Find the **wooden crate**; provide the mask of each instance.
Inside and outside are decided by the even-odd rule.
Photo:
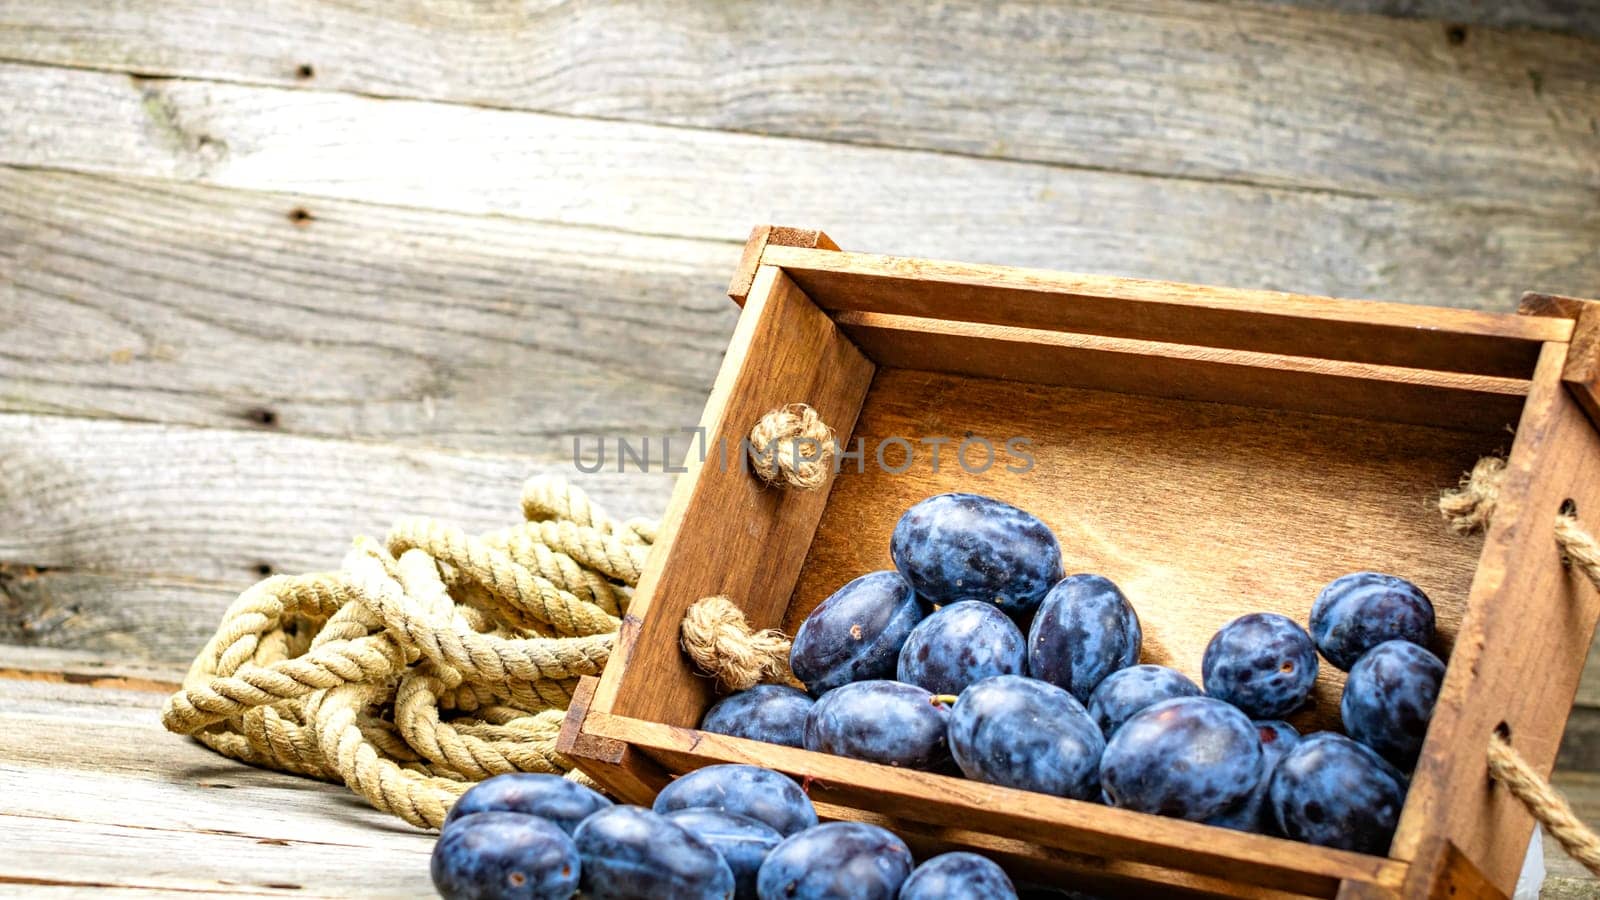
[[[1600,510],[1599,303],[1529,294],[1519,316],[843,253],[820,232],[757,228],[729,291],[744,309],[703,417],[709,458],[692,452],[604,676],[583,682],[562,737],[566,753],[618,796],[645,804],[673,775],[718,762],[758,763],[803,778],[826,816],[883,822],[923,851],[962,846],[989,854],[1020,876],[1110,894],[1266,897],[1496,896],[1515,883],[1532,820],[1485,772],[1485,741],[1499,727],[1537,768],[1550,769],[1600,609],[1595,592],[1564,567],[1550,526],[1567,500],[1593,525]],[[1449,671],[1389,856],[1367,856],[694,730],[715,693],[679,650],[678,629],[687,605],[707,594],[735,597],[755,626],[793,629],[815,605],[856,574],[889,567],[888,536],[903,509],[945,489],[986,492],[1038,514],[1060,535],[1067,571],[1100,571],[1122,585],[1145,624],[1144,661],[1173,665],[1196,679],[1204,645],[1223,622],[1249,611],[1278,611],[1304,623],[1320,585],[1356,568],[1392,571],[1417,581],[1434,600]],[[762,413],[792,401],[812,404],[849,449],[860,438],[866,465],[849,461],[827,489],[810,493],[769,487],[714,450],[720,440],[735,450]],[[1433,504],[1483,453],[1510,452],[1496,517],[1485,537],[1450,535]],[[1032,470],[969,473],[948,455],[964,437],[1031,439]],[[938,472],[923,445],[907,472],[886,472],[873,458],[881,440],[951,436]],[[1335,726],[1343,674],[1325,665],[1302,727]],[[898,468],[902,449],[886,444],[886,462]]]

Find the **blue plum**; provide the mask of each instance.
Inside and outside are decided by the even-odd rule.
[[[975,780],[1083,800],[1096,800],[1099,793],[1099,762],[1106,745],[1099,728],[1081,704],[1066,691],[1049,683],[1014,675],[990,677],[973,685],[961,694],[950,714],[949,739],[954,758],[964,775]]]
[[[891,556],[895,565],[920,595],[941,606],[969,600],[994,604],[1018,620],[1030,614],[1063,573],[1060,545],[1045,523],[1019,508],[989,497],[967,493],[949,493],[933,496],[910,507],[897,523],[891,538]]]
[[[567,900],[578,889],[581,869],[579,854],[570,836],[553,822],[521,813],[491,810],[463,816],[445,826],[432,852],[430,872],[435,889],[446,900]]]
[[[706,808],[745,816],[767,824],[783,835],[788,836],[815,825],[818,820],[814,806],[798,785],[786,775],[756,766],[732,764],[705,767],[677,778],[659,793],[653,805],[655,812],[664,814],[683,809]]]
[[[925,612],[911,585],[896,572],[887,570],[867,574],[850,581],[816,607],[798,628],[793,640],[789,662],[796,676],[814,697],[853,681],[893,678],[902,646]]]
[[[1348,671],[1366,651],[1388,640],[1402,640],[1424,646],[1431,644],[1435,630],[1435,613],[1431,602],[1418,586],[1399,577],[1374,572],[1356,572],[1337,578],[1324,587],[1314,602],[1310,617],[1310,633],[1318,649],[1331,664],[1343,671]]]
[[[1039,607],[1028,632],[1028,670],[1031,676],[1058,685],[1085,704],[1101,681],[1114,671],[1136,664],[1143,639],[1138,615],[1114,582],[1095,574],[1074,574],[1063,579],[1050,589]]]
[[[832,822],[815,827],[786,839],[769,854],[759,873],[758,890],[760,900],[893,900],[914,866],[910,849],[894,834],[880,827],[856,822]]]
[[[589,900],[657,900],[662,897],[725,900],[733,895],[735,883],[731,868],[711,845],[661,814],[640,807],[613,806],[593,814],[580,825],[573,838],[582,863],[581,886]]]
[[[537,816],[553,822],[570,835],[587,816],[598,810],[612,805],[611,801],[592,789],[576,782],[556,775],[539,773],[512,773],[492,777],[470,788],[453,805],[446,818],[446,825],[465,815],[488,811],[508,811]]]
[[[930,858],[917,867],[901,887],[897,900],[1009,900],[1015,900],[1018,896],[1011,880],[1000,866],[985,857],[969,852],[951,852]]]
[[[976,601],[962,601],[942,608],[926,618],[914,628],[900,653],[897,671],[897,680],[919,686],[936,694],[958,694],[969,685],[989,676],[1007,674],[1022,675],[1026,665],[1026,639],[1013,621],[995,605]]]
[[[1369,748],[1341,734],[1322,732],[1305,738],[1280,761],[1270,781],[1269,800],[1278,828],[1283,836],[1319,845],[1374,854],[1386,854],[1405,798],[1406,782],[1402,774]]]
[[[1311,638],[1300,625],[1287,617],[1272,613],[1256,613],[1239,617],[1229,622],[1213,636],[1203,655],[1202,676],[1206,694],[1234,705],[1253,718],[1274,718],[1285,715],[1303,706],[1309,698],[1318,673],[1317,652]]]
[[[1302,734],[1292,725],[1282,720],[1261,720],[1253,723],[1257,728],[1264,749],[1267,753],[1272,765],[1276,765],[1283,755],[1299,743]]]
[[[1210,697],[1189,697],[1163,701],[1136,713],[1112,736],[1101,758],[1101,782],[1113,806],[1203,822],[1242,801],[1261,779],[1265,756],[1254,724],[1235,707]]]
[[[734,896],[739,900],[754,900],[757,896],[756,881],[759,870],[767,855],[784,839],[777,831],[764,823],[748,817],[711,809],[682,809],[668,814],[667,818],[703,840],[718,852],[733,873],[736,887]]]
[[[1415,767],[1445,672],[1445,664],[1425,648],[1406,641],[1395,640],[1379,644],[1362,656],[1350,670],[1341,701],[1341,714],[1347,735],[1376,751],[1395,766],[1405,770]]]
[[[1086,709],[1108,739],[1132,715],[1149,706],[1164,700],[1188,696],[1200,696],[1201,690],[1189,678],[1176,670],[1165,666],[1142,664],[1118,670],[1105,677],[1091,694]]]
[[[731,695],[715,703],[703,717],[700,728],[704,731],[795,747],[803,747],[805,720],[814,701],[807,693],[786,685],[762,684]]]
[[[1271,776],[1280,761],[1300,740],[1300,733],[1286,721],[1255,721],[1263,752],[1263,773],[1256,785],[1245,799],[1217,815],[1206,819],[1205,823],[1236,830],[1276,835],[1278,829],[1267,797]]]
[[[949,760],[947,737],[948,710],[929,692],[917,686],[893,681],[878,680],[853,683],[833,690],[817,701],[808,717],[805,736],[806,749],[895,766],[927,770],[938,767]]]

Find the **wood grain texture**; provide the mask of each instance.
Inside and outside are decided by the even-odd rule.
[[[215,629],[222,612],[241,590],[235,583],[205,583],[174,576],[124,571],[104,573],[73,569],[40,571],[29,566],[0,563],[0,645],[47,649],[74,650],[134,664],[185,667]]]
[[[0,409],[144,419],[179,424],[249,428],[511,453],[569,456],[575,435],[657,435],[694,423],[737,315],[720,291],[738,250],[723,243],[659,238],[284,195],[225,190],[170,182],[0,168]]]
[[[158,722],[161,694],[0,679],[0,841],[5,845],[0,873],[0,893],[16,897],[49,887],[48,897],[117,889],[286,897],[421,896],[430,893],[427,867],[432,838],[362,804],[346,788],[244,766],[222,759],[194,742],[164,732]]]
[[[1564,568],[1552,525],[1565,500],[1576,499],[1581,521],[1593,528],[1593,510],[1600,509],[1600,435],[1560,382],[1567,346],[1551,343],[1543,354],[1501,485],[1496,508],[1472,584],[1467,614],[1463,619],[1391,852],[1397,858],[1418,860],[1407,877],[1412,890],[1435,881],[1443,866],[1438,855],[1421,856],[1431,838],[1446,838],[1477,865],[1496,888],[1509,891],[1521,863],[1520,844],[1533,822],[1519,802],[1487,777],[1486,746],[1491,732],[1507,727],[1512,744],[1537,771],[1548,772],[1555,760],[1562,729],[1600,613],[1600,596],[1580,574]]]
[[[1270,0],[1292,6],[1348,13],[1366,13],[1425,20],[1446,31],[1447,41],[1469,42],[1474,35],[1469,25],[1520,28],[1533,28],[1600,39],[1600,9],[1585,0]],[[1451,35],[1449,30],[1460,27],[1460,38]]]
[[[1600,229],[1600,208],[1527,211],[1143,176],[901,149],[858,146],[296,90],[189,81],[153,80],[96,72],[0,63],[0,115],[15,126],[0,133],[0,164],[174,179],[220,186],[730,241],[743,240],[752,222],[793,222],[827,229],[836,240],[859,249],[1339,296],[1362,296],[1481,308],[1503,308],[1511,293],[1532,286],[1577,293],[1600,279],[1600,259],[1591,251]]]
[[[727,294],[737,304],[742,307],[752,285],[764,253],[769,246],[783,246],[839,251],[839,247],[823,231],[789,226],[757,225],[752,230],[744,245],[739,261],[729,282]]]
[[[1542,341],[1569,340],[1574,326],[1554,314],[1529,316],[1312,296],[855,253],[822,253],[794,247],[765,246],[761,259],[786,271],[821,308],[837,312],[862,312],[1061,331],[1327,359],[1524,378],[1531,375]]]
[[[519,492],[524,478],[542,471],[562,471],[618,516],[658,514],[671,487],[671,477],[660,472],[583,474],[573,471],[570,459],[463,454],[283,435],[18,414],[0,416],[0,562],[39,568],[128,576],[153,575],[240,590],[268,572],[315,571],[337,566],[353,535],[383,533],[399,516],[415,514],[445,517],[471,532],[501,527],[520,520]]]
[[[191,660],[178,663],[147,662],[88,649],[28,646],[0,642],[0,679],[34,680],[76,685],[168,693],[178,688]]]
[[[878,364],[897,368],[929,370],[1034,384],[1063,386],[1487,432],[1503,431],[1517,420],[1528,385],[1526,380],[1395,367],[1178,344],[849,311],[836,316],[841,328]]]
[[[648,806],[672,778],[667,771],[625,742],[584,732],[583,727],[599,685],[599,679],[593,676],[581,676],[574,691],[558,735],[557,751],[575,762],[614,798],[630,803]]]
[[[0,57],[155,74],[260,82],[538,110],[564,114],[1048,162],[1076,166],[1386,196],[1416,196],[1535,209],[1592,207],[1600,184],[1600,43],[1582,38],[1479,26],[1460,42],[1444,23],[1240,3],[1134,2],[880,4],[828,0],[710,6],[686,0],[661,0],[622,7],[602,2],[473,5],[427,2],[278,0],[219,9],[200,0],[100,4],[87,0],[7,0],[0,23]],[[1512,14],[1475,20],[1516,24],[1528,17]],[[1395,4],[1369,0],[1367,7],[1388,13]]]
[[[1595,425],[1600,429],[1600,301],[1586,301],[1578,317],[1561,378],[1577,402]]]
[[[1425,866],[1438,873],[1427,896],[1429,900],[1510,900],[1512,891],[1495,885],[1475,862],[1448,839],[1435,837],[1425,842],[1418,856],[1413,862],[1413,866]]]
[[[1360,569],[1402,572],[1422,586],[1436,604],[1446,651],[1460,617],[1479,542],[1449,535],[1429,501],[1503,437],[1043,386],[885,368],[879,372],[853,435],[868,449],[864,472],[849,467],[839,476],[784,622],[791,630],[826,596],[857,574],[890,567],[889,536],[901,511],[927,496],[949,490],[975,491],[1012,502],[1040,516],[1060,537],[1067,572],[1101,572],[1118,583],[1139,612],[1145,633],[1143,661],[1174,666],[1197,680],[1204,647],[1219,626],[1248,612],[1277,611],[1304,622],[1317,591],[1336,576]],[[1316,710],[1296,722],[1301,726],[1335,726],[1343,673],[1324,665],[1315,692]],[[982,438],[997,448],[991,469],[975,475],[957,464],[956,453],[963,436]],[[897,435],[917,446],[905,472],[884,471],[874,464],[874,447]],[[1015,436],[1028,437],[1033,464],[1026,474],[1006,471],[1021,459],[1004,451],[1004,441]],[[924,437],[950,437],[937,469]],[[888,465],[899,468],[905,451],[886,445]],[[984,459],[980,446],[968,453],[974,469]]]
[[[1596,709],[1592,701],[1585,703],[1582,688],[1566,723],[1555,765],[1556,769],[1582,773],[1600,773],[1600,709]]]
[[[873,377],[874,367],[831,320],[778,269],[762,265],[755,278],[701,422],[705,444],[685,456],[685,473],[676,485],[647,568],[639,582],[593,702],[593,711],[639,716],[676,725],[694,725],[712,698],[712,682],[695,671],[680,648],[680,626],[691,602],[712,594],[732,597],[754,629],[775,627],[779,622],[830,491],[832,480],[811,492],[768,484],[749,470],[744,445],[762,415],[793,403],[807,403],[836,434],[849,434]]]
[[[1304,896],[1266,888],[1244,886],[1219,877],[1204,876],[1122,859],[1107,859],[1017,840],[1001,838],[968,829],[925,824],[822,803],[817,805],[820,817],[831,820],[847,819],[875,824],[895,831],[920,859],[954,851],[976,852],[1003,865],[1017,884],[1069,884],[1083,895],[1110,900],[1144,900],[1155,895],[1167,900],[1187,900],[1225,896],[1255,900],[1304,900]],[[1038,896],[1052,895],[1037,891]]]

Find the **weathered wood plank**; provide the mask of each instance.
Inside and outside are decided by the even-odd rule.
[[[0,116],[13,126],[0,133],[0,164],[167,178],[216,185],[741,242],[753,222],[779,222],[826,228],[842,247],[1339,296],[1352,295],[1472,307],[1505,307],[1505,298],[1530,286],[1578,294],[1600,278],[1600,258],[1591,251],[1600,229],[1600,209],[1532,212],[1151,177],[886,148],[866,147],[314,92],[188,81],[156,81],[98,72],[0,64]]]
[[[1600,773],[1600,710],[1591,705],[1575,705],[1567,722],[1562,737],[1556,762],[1557,768],[1573,771]]]
[[[149,662],[114,652],[43,646],[27,646],[12,642],[0,642],[0,679],[30,680],[165,693],[176,690],[188,667],[189,659],[171,662]]]
[[[0,57],[143,73],[272,83],[887,146],[899,146],[1126,171],[1539,208],[1592,206],[1600,185],[1600,44],[1555,34],[1474,27],[1468,39],[1441,23],[1305,9],[1166,0],[1150,3],[1020,3],[862,4],[820,0],[728,6],[669,0],[622,6],[599,2],[488,5],[280,0],[219,9],[200,0],[103,4],[83,0],[10,0],[0,14]],[[1389,12],[1415,4],[1370,1],[1354,7]],[[1476,17],[1513,25],[1539,12]]]
[[[246,896],[319,897],[416,897],[429,895],[428,863],[432,840],[420,833],[407,842],[374,847],[323,844],[301,839],[263,839],[251,836],[83,822],[70,819],[0,814],[0,832],[5,833],[6,857],[0,883],[51,884],[77,888],[131,887],[189,893],[197,891]],[[301,827],[315,830],[323,819],[310,817]],[[183,797],[165,796],[164,803],[182,802]],[[11,786],[0,769],[0,784]]]
[[[1575,700],[1576,705],[1600,707],[1600,635],[1591,646]]]
[[[184,667],[213,633],[221,614],[242,588],[234,584],[200,583],[164,575],[92,572],[79,570],[39,571],[31,567],[0,563],[0,643],[36,648],[73,650],[107,659],[122,659],[139,663]],[[0,655],[0,669],[9,662]]]
[[[694,424],[738,312],[721,293],[739,250],[723,243],[672,239],[177,184],[0,168],[0,290],[8,313],[0,330],[0,409],[133,418],[522,453],[568,453],[573,434],[653,434]]]
[[[410,837],[419,832],[399,820],[368,808],[344,786],[301,778],[228,760],[194,741],[164,731],[158,719],[164,695],[149,692],[0,679],[0,694],[3,698],[0,777],[16,788],[0,799],[3,815],[74,818],[78,821],[177,830],[205,830],[271,839],[313,840],[324,844],[380,846],[396,835]],[[164,794],[169,802],[124,803],[135,796],[154,798]],[[113,785],[124,801],[115,803],[98,788]],[[328,820],[312,833],[300,829],[320,815]],[[83,741],[86,731],[102,739]]]
[[[1437,20],[1438,28],[1447,29],[1471,25],[1518,28],[1534,28],[1600,39],[1600,8],[1585,0],[1269,0],[1287,5],[1338,12],[1374,14],[1414,19]],[[1463,29],[1461,36],[1447,34],[1447,41],[1466,43],[1475,35],[1471,29]]]
[[[312,571],[336,566],[354,534],[382,534],[397,517],[412,514],[441,516],[473,532],[500,527],[520,519],[519,492],[524,478],[543,470],[564,471],[616,515],[658,515],[670,490],[672,477],[656,469],[648,472],[577,474],[568,459],[459,454],[283,435],[18,414],[0,416],[0,561],[39,568],[188,579],[237,591],[268,572]]]
[[[11,897],[44,886],[55,896],[111,887],[237,895],[326,896],[423,896],[429,892],[426,867],[432,838],[368,807],[345,788],[237,764],[161,729],[158,719],[161,693],[0,679],[0,806],[0,830],[6,850],[0,857],[0,891]]]

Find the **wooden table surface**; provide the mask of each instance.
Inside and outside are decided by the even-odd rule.
[[[653,436],[695,423],[737,313],[722,292],[751,224],[819,226],[851,249],[1503,310],[1525,289],[1600,294],[1600,11],[1569,0],[1318,0],[1260,5],[1189,0],[903,4],[857,0],[485,2],[437,0],[0,0],[0,704],[0,894],[61,897],[116,888],[124,895],[423,896],[430,838],[366,808],[344,789],[239,766],[160,730],[156,709],[233,594],[264,574],[333,567],[351,538],[413,511],[484,529],[511,520],[525,475],[569,466],[575,436]],[[1591,822],[1600,818],[1600,667],[1580,690],[1558,776]],[[660,513],[672,475],[604,472],[581,482],[619,514]],[[1547,897],[1598,896],[1553,849]]]

